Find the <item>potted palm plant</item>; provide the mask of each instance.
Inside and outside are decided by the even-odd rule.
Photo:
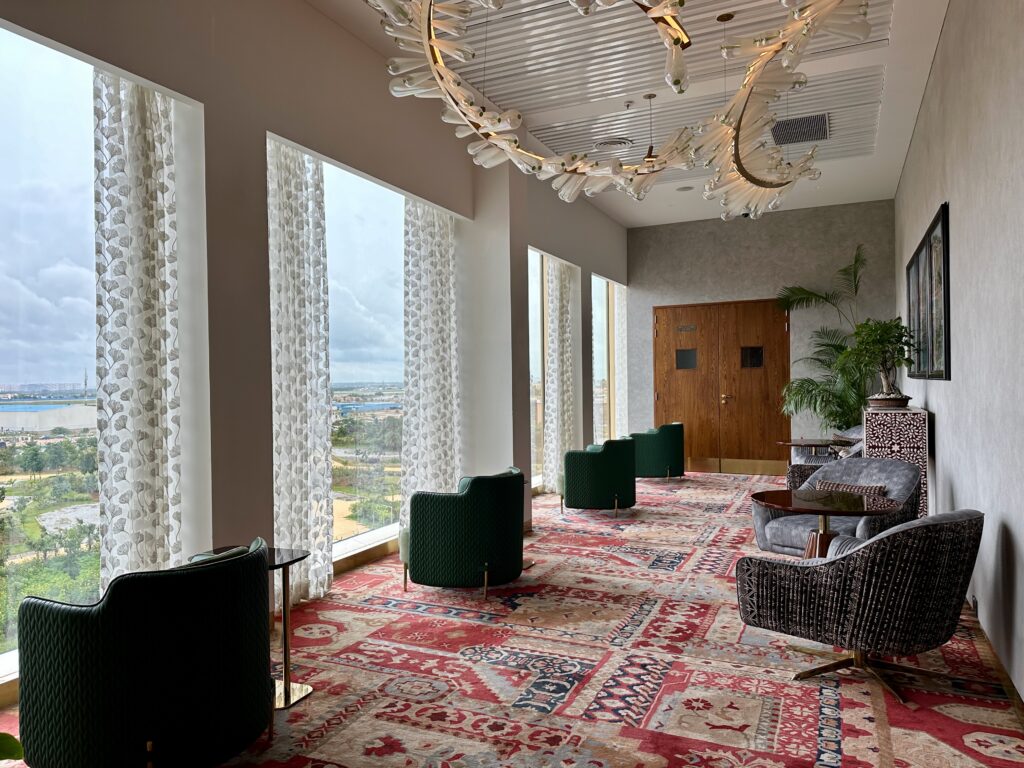
[[[862,279],[867,263],[863,245],[857,247],[852,262],[838,271],[829,289],[818,290],[801,286],[787,286],[777,296],[779,306],[788,311],[824,306],[835,311],[840,327],[823,327],[811,333],[812,353],[796,362],[803,362],[811,368],[812,375],[793,379],[783,391],[783,413],[793,416],[803,411],[810,411],[818,417],[824,430],[844,430],[861,422],[861,413],[867,402],[866,398],[874,373],[873,369],[856,370],[852,363],[839,366],[840,356],[849,349],[857,322],[857,303]]]
[[[840,354],[837,363],[840,368],[854,371],[875,370],[881,382],[881,391],[867,398],[869,408],[905,408],[911,398],[902,393],[897,384],[897,373],[900,368],[910,366],[912,362],[910,355],[915,346],[914,338],[909,328],[898,318],[881,321],[870,319],[856,325],[853,335],[852,346]]]

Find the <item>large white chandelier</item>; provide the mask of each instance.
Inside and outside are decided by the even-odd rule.
[[[469,62],[476,53],[458,39],[466,34],[468,20],[476,9],[500,10],[505,0],[364,0],[383,16],[382,25],[406,56],[389,59],[386,69],[394,77],[389,87],[393,96],[441,99],[444,104],[441,120],[456,126],[456,136],[475,139],[467,147],[475,163],[487,169],[509,161],[524,172],[550,182],[562,200],[572,202],[582,193],[593,196],[612,186],[642,201],[666,169],[711,168],[704,196],[708,199],[720,198],[724,220],[743,214],[753,219],[779,207],[785,194],[802,178],[818,178],[821,172],[813,167],[814,149],[792,164],[786,161],[780,148],[768,142],[766,135],[777,119],[770,109],[782,92],[803,88],[808,78],[796,70],[813,35],[821,29],[851,41],[862,41],[870,35],[866,0],[780,0],[790,17],[783,26],[751,37],[726,38],[720,46],[725,59],[750,59],[741,86],[722,110],[695,127],[678,128],[657,150],[652,146],[641,163],[630,165],[615,159],[593,162],[582,152],[546,157],[524,150],[515,132],[522,124],[522,114],[513,109],[501,112],[489,110],[478,93],[446,64],[448,60]],[[677,94],[686,91],[688,80],[683,52],[692,43],[678,17],[686,0],[624,0],[633,3],[653,21],[667,50],[665,80]],[[596,8],[613,6],[618,0],[568,0],[584,16]]]

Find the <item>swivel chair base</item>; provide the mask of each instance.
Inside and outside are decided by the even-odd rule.
[[[877,681],[884,689],[888,691],[901,703],[906,704],[905,699],[885,675],[884,672],[901,672],[912,675],[943,678],[943,673],[870,657],[864,651],[856,651],[839,654],[802,647],[792,649],[802,652],[834,659],[828,663],[799,672],[794,675],[793,680],[804,680],[831,672],[849,668],[858,669]]]

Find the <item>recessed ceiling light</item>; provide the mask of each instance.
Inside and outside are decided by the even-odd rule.
[[[598,151],[605,150],[616,150],[629,148],[634,144],[633,140],[624,136],[612,136],[598,141],[594,143],[593,148]]]
[[[682,186],[677,188],[678,193],[679,192],[688,192],[694,190],[694,186],[690,186],[686,185],[688,186]]]

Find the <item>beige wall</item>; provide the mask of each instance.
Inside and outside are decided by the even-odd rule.
[[[985,530],[972,590],[978,600],[981,621],[1019,690],[1024,690],[1024,516],[1021,512],[1021,435],[1024,430],[1024,413],[1019,390],[1024,371],[1019,339],[1024,327],[1024,221],[1019,214],[1024,201],[1024,163],[1020,159],[1024,74],[1019,62],[1020,33],[1024,26],[1024,4],[1018,0],[951,0],[896,199],[896,277],[899,310],[906,313],[905,266],[942,202],[950,203],[951,381],[904,381],[904,391],[934,414],[934,452],[930,492],[932,512],[972,507],[986,513]]]
[[[710,220],[629,230],[629,289],[628,296],[630,429],[634,431],[652,426],[654,404],[653,385],[653,306],[772,298],[787,284],[827,289],[836,270],[850,263],[857,245],[864,244],[869,261],[858,304],[861,317],[888,318],[896,314],[892,261],[894,212],[892,200],[777,212],[756,220]],[[824,325],[837,325],[837,317],[831,309],[805,309],[791,313],[790,355],[795,376],[806,375],[807,367],[794,361],[810,353],[810,332]],[[816,417],[803,413],[792,420],[792,435],[812,437],[821,433]]]
[[[214,544],[250,540],[257,534],[272,539],[271,403],[265,141],[268,130],[463,216],[472,216],[472,167],[463,145],[439,119],[437,103],[390,97],[381,57],[301,0],[205,0],[153,1],[0,0],[0,18],[204,104],[206,169]]]

